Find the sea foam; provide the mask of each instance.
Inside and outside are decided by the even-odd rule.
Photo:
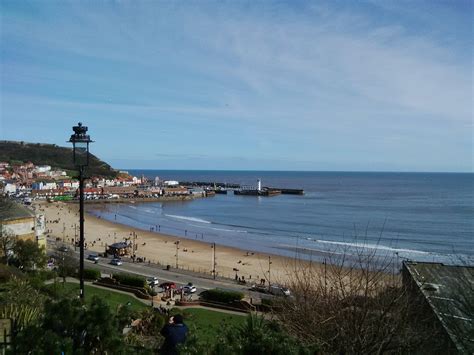
[[[320,240],[316,240],[316,242],[326,244],[339,245],[341,246],[365,249],[387,250],[387,251],[407,253],[422,254],[426,255],[431,253],[418,250],[407,249],[399,248],[394,248],[377,244],[355,243],[340,242],[334,241]]]
[[[203,223],[207,224],[211,224],[212,222],[202,219],[194,217],[190,217],[184,216],[175,215],[165,214],[166,217],[169,217],[177,219],[185,220],[195,222]]]

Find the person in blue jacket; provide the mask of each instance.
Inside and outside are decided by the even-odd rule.
[[[178,314],[169,318],[169,323],[164,326],[160,333],[166,338],[160,350],[160,354],[167,355],[174,355],[178,354],[177,345],[185,342],[188,330],[188,327],[183,323],[183,319],[182,315]]]

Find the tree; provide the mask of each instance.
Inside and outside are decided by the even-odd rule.
[[[0,222],[0,242],[1,262],[8,265],[9,256],[11,253],[15,243],[16,239],[12,232],[5,228],[4,224]],[[13,202],[5,197],[0,197],[0,216],[5,211],[9,210],[12,206]]]
[[[3,224],[0,224],[0,247],[1,263],[9,265],[9,258],[11,253],[14,248],[16,240],[15,236],[9,231],[4,228]]]
[[[112,353],[117,354],[127,353],[127,349],[121,336],[121,329],[117,318],[106,303],[98,297],[94,297],[89,305],[85,305],[77,299],[62,298],[58,300],[50,300],[46,302],[42,321],[25,329],[14,339],[14,347],[18,353],[48,354],[53,353],[98,354]]]
[[[18,240],[15,244],[13,250],[13,265],[14,265],[23,270],[32,270],[38,267],[42,268],[46,264],[47,258],[43,247],[40,248],[36,242],[31,240]]]
[[[70,251],[65,252],[63,251],[57,251],[54,256],[56,263],[58,276],[63,278],[63,282],[65,284],[67,276],[75,276],[78,265],[78,262],[75,260]]]
[[[13,337],[19,332],[32,325],[37,324],[42,314],[44,298],[31,284],[28,279],[13,277],[8,282],[2,285],[2,291],[0,294],[0,319],[11,319],[12,323],[11,334]]]
[[[428,331],[416,325],[422,323],[424,315],[418,312],[417,304],[411,303],[398,275],[389,273],[394,270],[393,257],[375,255],[375,250],[361,247],[354,257],[345,250],[340,250],[329,256],[330,262],[322,267],[296,262],[289,285],[293,297],[280,298],[273,312],[280,325],[303,343],[314,345],[324,353],[352,353],[415,352],[429,336]]]

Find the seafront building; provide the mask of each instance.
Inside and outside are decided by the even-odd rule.
[[[0,227],[3,235],[9,235],[18,240],[29,240],[36,241],[40,247],[44,247],[46,251],[46,239],[44,234],[45,230],[45,216],[42,214],[38,214],[34,212],[26,207],[11,201],[5,201],[8,205],[2,205],[0,209]]]

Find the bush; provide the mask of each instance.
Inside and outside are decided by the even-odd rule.
[[[222,290],[218,289],[210,289],[212,290],[207,290],[201,293],[200,296],[203,299],[209,301],[213,301],[225,303],[229,303],[233,301],[239,301],[243,299],[244,295],[242,292]]]
[[[261,304],[267,306],[274,306],[275,303],[273,299],[262,298],[261,300]]]
[[[144,277],[140,276],[133,275],[127,274],[113,274],[113,278],[122,285],[124,285],[143,288],[146,286],[146,280]]]
[[[84,272],[84,279],[89,280],[96,280],[100,278],[101,277],[101,273],[100,270],[96,269],[85,269]]]

